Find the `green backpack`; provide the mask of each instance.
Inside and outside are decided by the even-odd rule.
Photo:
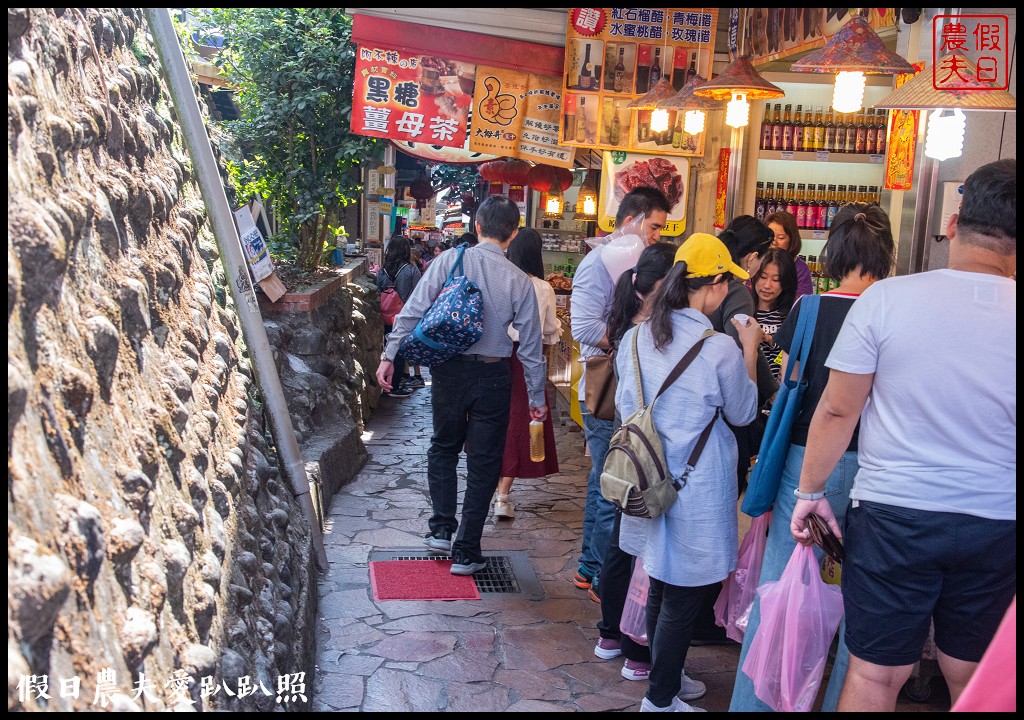
[[[682,476],[674,479],[669,473],[662,443],[653,419],[653,408],[656,401],[681,375],[699,353],[706,339],[716,333],[708,329],[671,371],[650,403],[645,404],[637,345],[639,330],[634,333],[632,345],[635,379],[640,408],[625,419],[611,439],[601,478],[601,490],[604,498],[615,505],[626,515],[647,518],[657,518],[666,512],[678,497],[705,446],[715,422],[721,413],[719,408],[701,434],[690,456]]]

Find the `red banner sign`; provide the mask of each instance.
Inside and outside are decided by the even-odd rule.
[[[469,113],[475,81],[475,65],[434,56],[410,54],[387,48],[358,46],[350,131],[356,134],[446,147],[463,148],[466,141]]]

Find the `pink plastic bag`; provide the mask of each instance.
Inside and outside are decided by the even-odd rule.
[[[649,587],[649,577],[643,566],[642,559],[636,558],[620,622],[620,631],[628,636],[637,643],[644,645],[648,644],[646,625],[646,604]]]
[[[742,643],[744,634],[756,594],[766,545],[766,537],[771,519],[770,511],[753,519],[750,527],[741,544],[736,568],[726,580],[714,607],[716,624],[724,628],[729,638]]]
[[[814,550],[798,543],[780,579],[775,582],[767,582],[758,589],[760,600],[760,623],[741,670],[752,679],[755,695],[776,711],[789,712],[810,711],[816,698],[832,641],[843,615],[843,605],[840,587],[822,582]]]

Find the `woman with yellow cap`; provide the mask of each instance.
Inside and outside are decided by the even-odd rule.
[[[737,489],[735,479],[737,448],[734,436],[719,414],[732,424],[748,424],[757,412],[756,361],[762,331],[754,319],[732,320],[742,345],[742,352],[730,337],[719,333],[708,336],[695,360],[663,394],[652,412],[671,475],[681,476],[699,436],[710,423],[712,428],[703,452],[674,503],[664,515],[654,519],[623,516],[620,531],[620,548],[642,560],[650,579],[647,609],[647,627],[652,659],[649,688],[640,711],[691,711],[684,698],[697,699],[703,684],[684,676],[683,667],[699,610],[710,587],[725,579],[737,564]],[[713,235],[697,233],[689,237],[676,252],[674,264],[657,293],[650,319],[625,334],[620,348],[632,348],[635,338],[644,398],[652,399],[681,357],[713,327],[708,316],[726,299],[729,278],[748,279],[748,273],[734,262],[726,246]],[[618,382],[616,408],[626,418],[642,404],[634,382]],[[619,352],[616,363],[619,378],[634,378],[634,352]]]

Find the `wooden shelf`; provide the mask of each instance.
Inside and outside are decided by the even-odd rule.
[[[785,151],[759,150],[758,160],[783,160],[797,162],[821,162],[883,165],[885,156],[880,154],[839,153],[824,151]]]

